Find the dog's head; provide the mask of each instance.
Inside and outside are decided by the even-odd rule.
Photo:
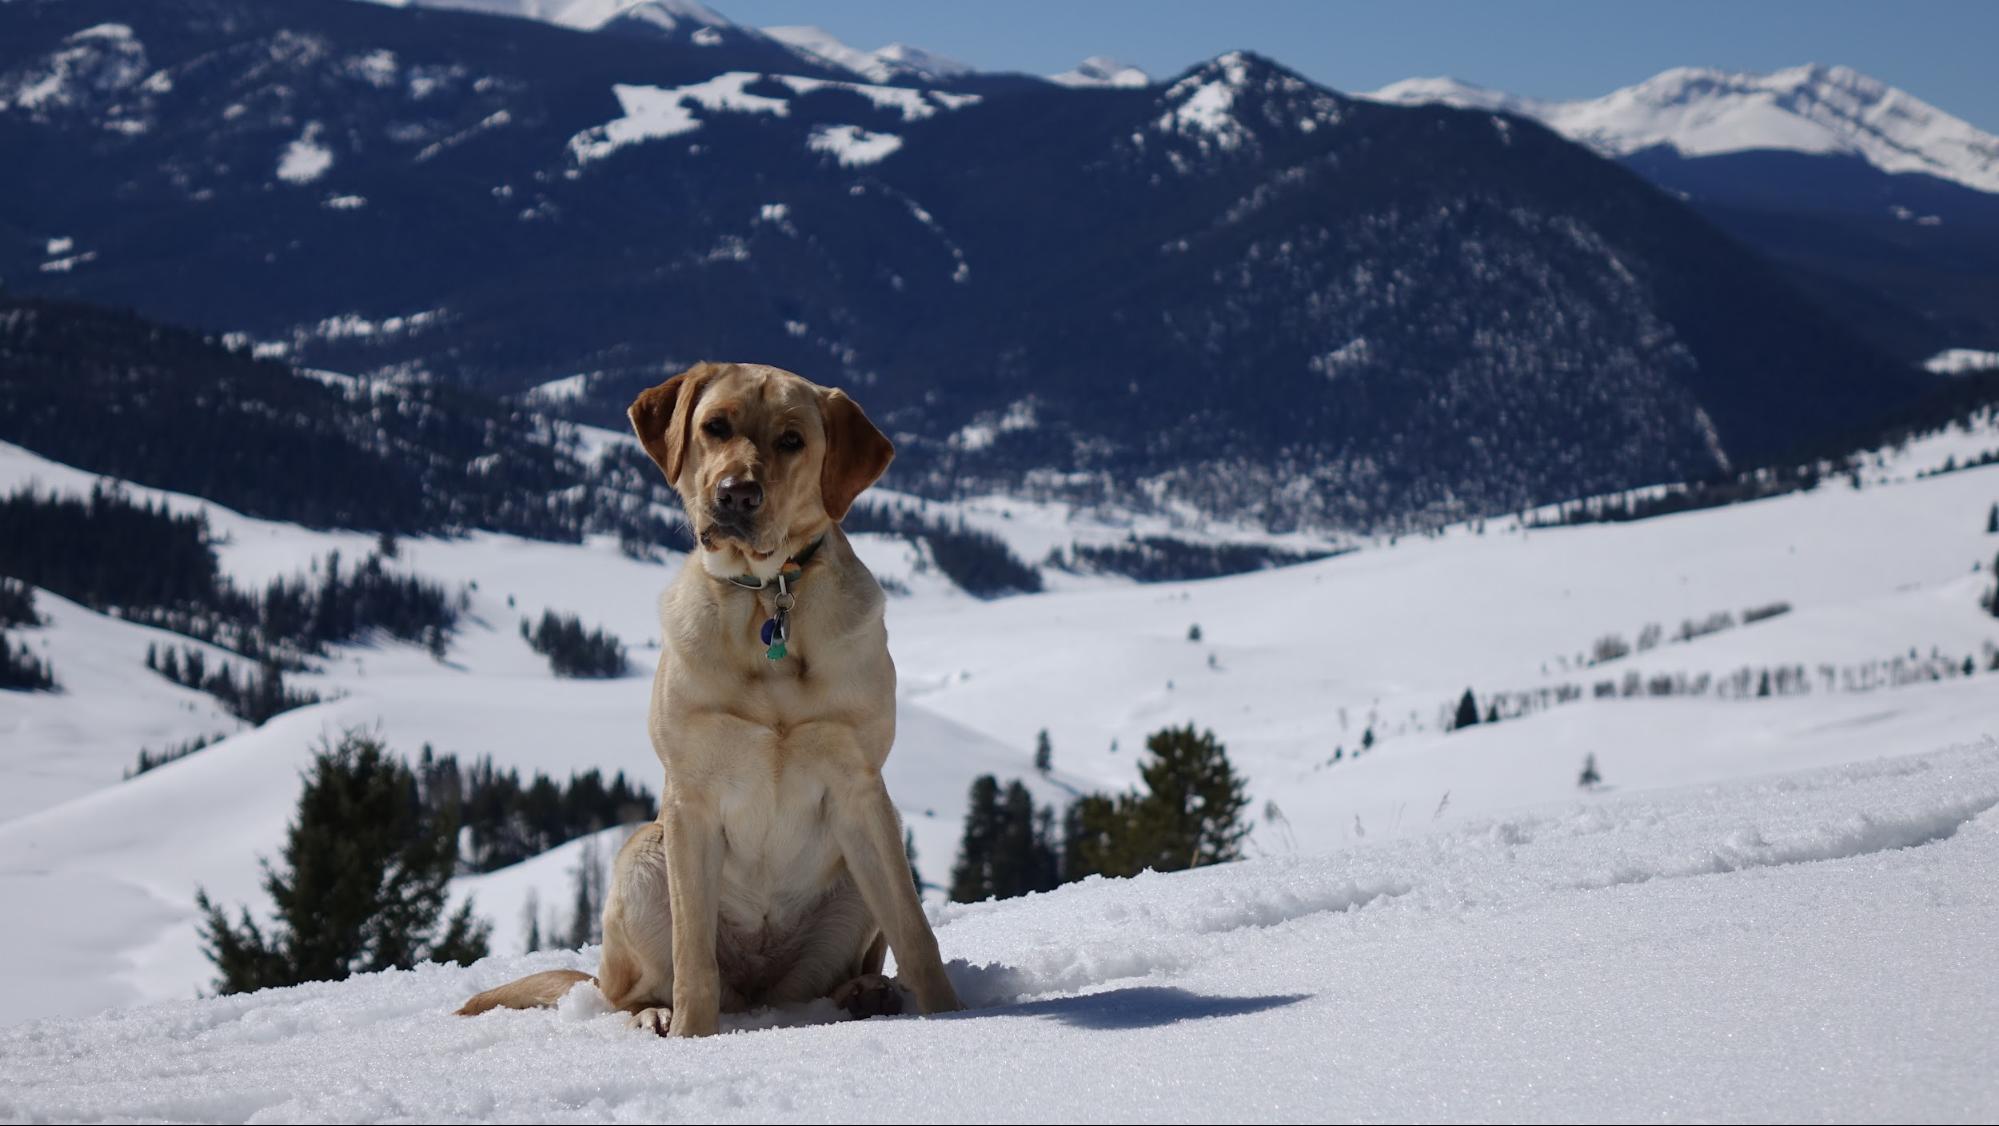
[[[628,413],[641,444],[680,495],[701,547],[704,567],[717,576],[751,573],[769,578],[785,560],[831,524],[843,518],[856,497],[882,475],[893,457],[893,446],[845,393],[816,385],[792,373],[764,365],[703,362],[640,394]]]

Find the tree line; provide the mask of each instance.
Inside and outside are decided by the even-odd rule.
[[[416,770],[425,807],[436,815],[450,814],[461,825],[465,839],[460,869],[466,873],[488,872],[516,864],[567,842],[613,826],[648,820],[658,813],[658,800],[647,786],[629,781],[621,770],[607,781],[595,767],[559,781],[537,772],[524,782],[517,769],[500,770],[488,754],[463,767],[454,754],[438,755],[427,743],[421,750]]]
[[[634,540],[669,532],[651,513],[674,499],[649,463],[637,474],[627,460],[581,457],[573,428],[469,387],[442,381],[336,383],[315,379],[206,335],[155,323],[131,313],[81,303],[0,297],[0,436],[64,464],[154,487],[203,497],[249,515],[314,527],[449,535],[480,528],[561,542],[579,542],[586,532],[609,532]]]
[[[1058,815],[1054,806],[1039,806],[1019,779],[1002,788],[992,774],[973,782],[962,840],[948,890],[951,899],[960,903],[1010,897],[1046,890],[1095,875],[1126,877],[1145,871],[1176,871],[1239,859],[1249,826],[1241,814],[1248,803],[1246,781],[1235,772],[1215,734],[1190,725],[1162,729],[1148,736],[1139,787],[1114,795],[1098,793],[1081,796]]]
[[[1801,696],[1815,693],[1860,693],[1974,676],[1982,672],[1999,673],[1999,647],[1986,643],[1982,662],[1977,654],[1952,655],[1935,650],[1925,657],[1912,650],[1905,654],[1842,665],[1825,662],[1813,667],[1801,663],[1743,666],[1718,674],[1712,672],[1658,671],[1646,674],[1630,669],[1620,679],[1600,679],[1589,685],[1574,682],[1490,693],[1482,709],[1472,688],[1439,709],[1439,725],[1446,731],[1530,715],[1541,710],[1587,699],[1606,700],[1642,698],[1709,697],[1737,700]]]
[[[1343,553],[1323,550],[1294,549],[1271,544],[1194,542],[1167,536],[1131,536],[1121,543],[1094,545],[1078,543],[1051,549],[1045,564],[1068,571],[1087,574],[1120,574],[1141,582],[1183,581],[1224,576],[1320,560]]]
[[[416,575],[390,571],[379,551],[347,571],[337,551],[311,564],[311,573],[275,578],[255,592],[241,590],[222,574],[205,516],[172,512],[162,502],[134,502],[122,491],[99,484],[86,497],[41,494],[29,487],[0,498],[0,572],[111,615],[180,633],[288,671],[302,669],[305,658],[374,630],[442,652],[466,602],[462,594],[455,600],[441,585]]]
[[[37,656],[27,642],[11,639],[3,630],[10,628],[32,628],[43,624],[34,604],[34,589],[30,586],[12,578],[0,578],[0,689],[23,691],[52,691],[58,687],[51,662]]]
[[[322,697],[308,689],[293,688],[285,683],[282,671],[275,662],[262,662],[238,676],[233,666],[225,659],[210,664],[204,652],[195,646],[185,646],[178,652],[171,646],[162,651],[149,643],[146,656],[146,667],[175,683],[213,696],[232,714],[256,727],[282,712],[319,702]],[[150,767],[143,766],[145,753],[141,751],[142,772]]]
[[[556,676],[576,678],[614,678],[624,675],[628,666],[626,651],[617,637],[601,629],[586,630],[576,615],[561,616],[546,610],[540,621],[531,629],[526,617],[520,621],[520,634],[535,651],[546,656]]]
[[[511,865],[585,834],[655,815],[658,805],[650,792],[617,774],[607,783],[594,768],[559,784],[538,772],[524,785],[515,770],[499,771],[487,756],[462,769],[455,755],[437,755],[427,744],[415,764],[407,763],[374,735],[351,730],[316,750],[278,863],[265,862],[263,886],[273,915],[262,922],[243,906],[232,915],[200,890],[197,895],[203,951],[216,968],[216,990],[233,993],[412,966],[425,961],[469,963],[488,954],[489,924],[475,916],[471,900],[446,914],[452,877]],[[581,933],[592,934],[602,901],[602,870],[594,881],[594,907],[579,916]]]
[[[1020,560],[999,537],[968,526],[961,517],[954,523],[932,519],[917,508],[896,505],[867,503],[854,506],[841,524],[849,533],[873,533],[902,536],[913,543],[927,543],[931,562],[958,587],[981,598],[991,598],[1016,593],[1032,593],[1044,589],[1040,572]]]

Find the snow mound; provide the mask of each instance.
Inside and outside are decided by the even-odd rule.
[[[306,1120],[925,1120],[1224,1120],[1244,1113],[1274,1119],[1988,1118],[1999,1111],[1999,1041],[1988,1034],[1999,991],[1989,941],[1999,917],[1999,744],[1989,742],[1920,756],[1626,799],[1596,797],[1428,836],[1127,881],[1094,880],[1023,900],[943,908],[937,932],[969,1012],[844,1023],[828,1003],[728,1017],[719,1038],[670,1042],[631,1028],[586,986],[554,1010],[450,1016],[465,995],[530,971],[594,967],[597,951],[551,952],[213,999],[177,1001],[0,1031],[11,1080],[0,1092],[0,1119]]]

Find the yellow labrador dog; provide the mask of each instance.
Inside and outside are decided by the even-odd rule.
[[[660,817],[633,836],[618,854],[603,916],[604,945],[597,983],[610,1002],[656,1033],[687,1036],[715,1033],[720,1012],[831,997],[856,1015],[901,1011],[905,989],[926,1014],[960,1008],[913,885],[899,820],[880,773],[895,735],[895,672],[886,644],[882,592],[838,526],[855,498],[885,472],[894,447],[846,395],[767,365],[702,363],[641,394],[628,412],[639,439],[679,493],[701,546],[661,598],[662,651],[652,691],[649,728],[666,776]],[[472,997],[461,1014],[551,1004],[587,974],[552,970]],[[881,977],[885,944],[897,957],[898,982]]]

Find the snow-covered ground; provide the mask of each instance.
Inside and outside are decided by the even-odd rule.
[[[939,910],[939,938],[970,1012],[836,1023],[829,1003],[729,1019],[718,1039],[670,1042],[631,1028],[587,985],[554,1010],[449,1016],[463,996],[529,970],[594,964],[594,951],[535,954],[217,999],[176,1001],[0,1030],[0,1117],[8,1120],[455,1121],[983,1121],[1988,1119],[1999,1112],[1999,976],[1992,971],[1992,936],[1999,923],[1999,742],[1909,757],[1638,796],[1591,796],[1411,838],[1130,881],[1094,880],[1028,899]]]
[[[1023,777],[1043,803],[1132,784],[1147,732],[1189,720],[1216,731],[1251,784],[1254,863],[1194,875],[1083,885],[1021,903],[940,909],[947,956],[1013,968],[960,973],[977,1016],[797,1030],[688,1048],[636,1042],[584,1009],[451,1023],[442,1002],[533,965],[590,964],[587,953],[518,959],[525,902],[562,907],[585,842],[458,886],[495,925],[493,961],[247,999],[192,1002],[211,976],[195,941],[193,892],[258,903],[258,858],[274,855],[315,743],[359,724],[410,755],[423,746],[560,776],[592,766],[658,784],[643,725],[658,593],[679,561],[634,561],[607,540],[569,547],[493,535],[403,541],[398,563],[468,592],[471,610],[444,661],[399,643],[345,648],[299,682],[329,698],[252,730],[142,667],[146,645],[167,636],[40,594],[49,626],[15,633],[51,658],[64,694],[0,693],[0,885],[12,922],[0,932],[0,1024],[52,1018],[1,1038],[0,1117],[814,1117],[928,1108],[950,1118],[1095,1113],[1186,1118],[1256,1107],[1262,1116],[1991,1116],[1995,974],[1967,950],[1991,934],[1992,805],[1999,775],[1999,622],[1979,608],[1999,539],[1984,532],[1999,467],[1917,476],[1999,447],[1989,422],[1881,452],[1857,490],[1836,477],[1814,492],[1628,524],[1520,531],[1510,519],[1384,542],[1317,563],[1212,581],[1147,585],[1049,572],[1050,592],[984,603],[958,592],[904,540],[857,536],[862,557],[898,590],[888,618],[900,674],[899,737],[888,775],[930,882],[946,879],[973,776]],[[296,571],[331,549],[358,560],[373,536],[309,531],[138,488],[178,509],[207,508],[225,570],[246,585]],[[1057,546],[1172,530],[1164,518],[1119,522],[1053,505],[997,498],[926,508],[1004,537],[1030,562]],[[570,612],[625,639],[635,667],[619,681],[562,681],[518,638],[519,619]],[[1808,695],[1624,695],[1627,679],[1689,682],[1802,665]],[[95,478],[0,444],[0,486],[85,491]],[[1495,724],[1447,733],[1442,718],[1466,688],[1535,706]],[[1678,642],[1680,623],[1780,602],[1787,614]],[[137,752],[216,733],[229,739],[127,782]],[[1656,623],[1659,644],[1593,665],[1599,637],[1638,641]],[[1922,758],[1761,783],[1743,780],[1911,755]],[[1578,797],[1584,755],[1595,755],[1607,789]],[[1055,747],[1051,777],[1030,768],[1040,729]],[[1845,1060],[1881,1056],[1873,1082]],[[81,1021],[106,1006],[164,1005]]]

